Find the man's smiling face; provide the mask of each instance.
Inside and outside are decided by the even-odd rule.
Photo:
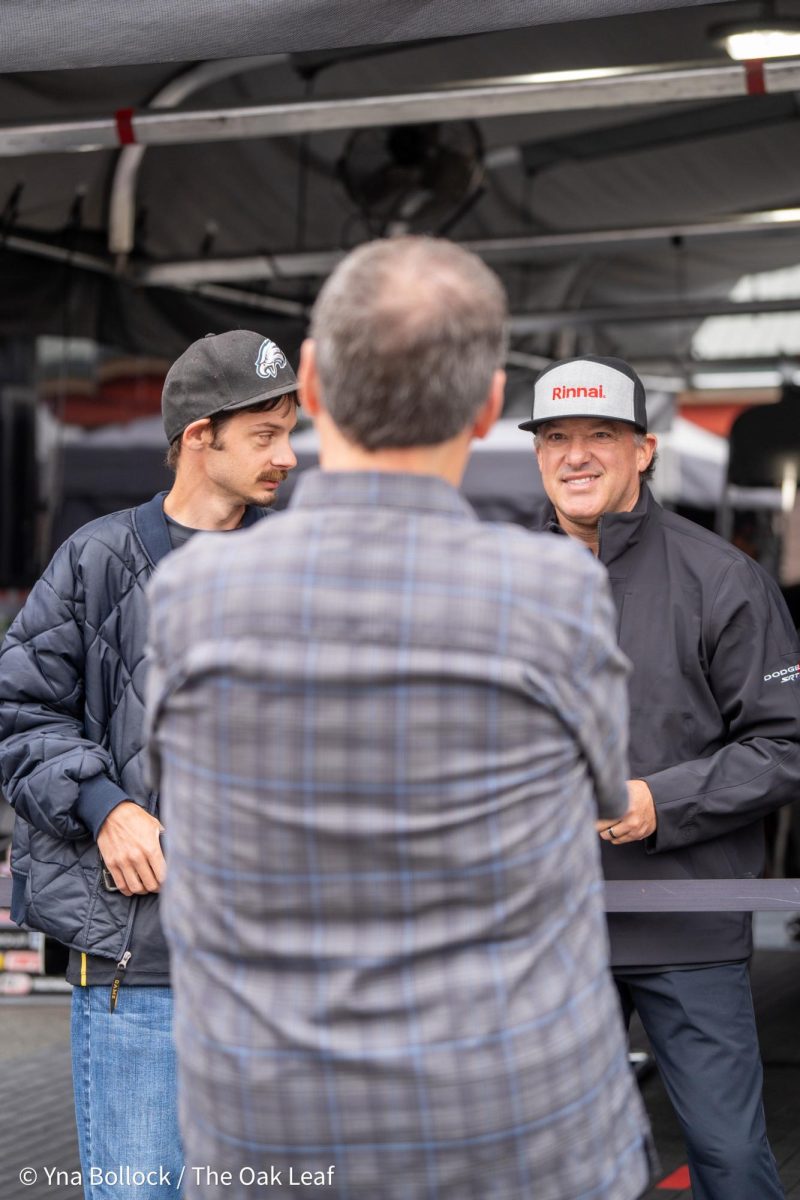
[[[596,418],[573,417],[548,421],[537,429],[536,451],[545,490],[556,510],[560,522],[567,532],[574,532],[569,526],[596,528],[601,515],[606,512],[630,511],[635,505],[640,489],[640,474],[650,464],[656,443],[654,435],[640,435],[633,426],[625,422]]]

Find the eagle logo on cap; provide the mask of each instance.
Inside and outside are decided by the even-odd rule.
[[[262,378],[276,378],[279,369],[285,368],[287,364],[286,356],[273,341],[266,339],[261,343],[255,363],[257,375]]]

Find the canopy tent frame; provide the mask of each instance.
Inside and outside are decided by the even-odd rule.
[[[122,109],[111,115],[66,120],[39,121],[0,126],[0,158],[59,152],[86,152],[113,149],[128,145],[153,146],[249,139],[429,122],[434,114],[437,121],[480,119],[638,105],[660,105],[677,102],[800,91],[800,58],[757,63],[701,63],[688,66],[599,68],[584,72],[559,72],[494,82],[432,88],[418,92],[200,110],[160,111]]]
[[[796,232],[800,229],[800,207],[748,213],[712,221],[538,234],[504,238],[460,239],[460,244],[489,261],[507,258],[514,260],[533,258],[564,250],[576,250],[586,254],[603,253],[618,246],[627,246],[634,242],[645,244],[693,239],[710,239]],[[316,251],[245,256],[240,258],[184,260],[154,264],[139,270],[136,275],[140,282],[150,285],[186,284],[191,283],[324,277],[331,272],[346,252],[335,248]]]
[[[690,302],[682,298],[624,307],[542,310],[534,312],[511,312],[510,333],[515,336],[544,331],[554,331],[569,327],[667,321],[695,321],[714,316],[734,316],[800,312],[800,298],[731,301],[717,300]],[[108,276],[116,276],[135,286],[160,287],[193,293],[234,305],[296,318],[306,318],[309,309],[302,302],[198,279],[161,278],[155,270],[146,270],[137,275],[119,275],[110,261],[62,246],[9,234],[3,239],[9,248],[26,254],[60,261],[68,265]]]
[[[771,163],[791,151],[800,60],[745,65],[704,58],[705,13],[679,25],[693,37],[673,36],[670,17],[657,19],[650,43],[628,29],[639,22],[622,18],[598,41],[581,17],[601,15],[581,9],[548,40],[543,29],[510,58],[522,38],[508,26],[505,38],[447,38],[453,49],[386,36],[369,46],[355,36],[339,56],[365,58],[358,71],[345,64],[316,84],[318,65],[303,36],[277,53],[209,60],[128,78],[106,72],[77,90],[67,77],[7,85],[22,123],[0,125],[0,152],[8,197],[0,224],[16,294],[34,310],[31,328],[48,333],[64,328],[124,346],[171,348],[200,328],[271,312],[288,343],[298,338],[316,288],[354,240],[380,232],[380,220],[341,186],[340,165],[353,146],[346,133],[373,129],[377,157],[385,131],[401,124],[442,123],[441,144],[449,138],[448,121],[485,119],[485,203],[461,220],[457,240],[495,265],[512,297],[517,349],[554,352],[559,330],[567,342],[625,352],[626,343],[641,341],[644,355],[664,354],[670,340],[679,363],[687,354],[688,323],[709,315],[797,310],[798,300],[730,303],[735,274],[794,257],[800,242],[800,211],[790,171],[777,176]],[[764,188],[746,184],[747,137],[764,124],[775,141],[772,159],[761,153]],[[7,303],[6,328],[16,333],[24,328],[21,302]],[[518,25],[544,25],[539,5],[531,5]],[[291,215],[308,195],[316,217],[307,221]],[[677,166],[673,196],[659,157]],[[690,138],[696,142],[684,168],[677,153]],[[226,164],[218,179],[204,170],[207,160]],[[210,89],[203,109],[189,109],[203,88]],[[655,3],[645,8],[700,8],[704,5]],[[618,113],[629,104],[639,109],[621,126]],[[231,183],[240,167],[249,185],[238,190]],[[634,176],[633,154],[641,154],[642,184]],[[321,66],[337,65],[337,51],[328,48]],[[386,71],[368,60],[390,52]],[[617,11],[632,11],[629,0],[611,0]],[[251,44],[254,52],[273,46],[267,37]],[[108,115],[86,118],[87,102]],[[306,138],[319,132],[312,154]],[[62,187],[50,190],[48,171]],[[648,134],[659,129],[655,150]]]

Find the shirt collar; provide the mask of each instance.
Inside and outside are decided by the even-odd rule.
[[[396,472],[363,471],[343,472],[311,469],[302,472],[289,499],[288,508],[347,507],[367,508],[382,507],[413,511],[436,512],[466,519],[478,520],[474,510],[454,487],[439,477],[426,475]]]
[[[133,522],[140,540],[151,562],[155,565],[173,549],[163,505],[168,491],[158,492],[152,499],[133,509]],[[255,506],[247,506],[239,528],[249,527],[270,514],[270,510]]]

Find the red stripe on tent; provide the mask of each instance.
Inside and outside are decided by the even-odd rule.
[[[683,1165],[656,1185],[656,1190],[672,1190],[674,1191],[688,1189],[691,1185],[688,1165]]]
[[[132,124],[134,112],[133,108],[125,108],[118,110],[115,114],[115,118],[120,145],[126,145],[135,144],[136,139]]]
[[[746,78],[746,90],[749,95],[762,95],[767,93],[763,60],[748,60],[744,63]]]

